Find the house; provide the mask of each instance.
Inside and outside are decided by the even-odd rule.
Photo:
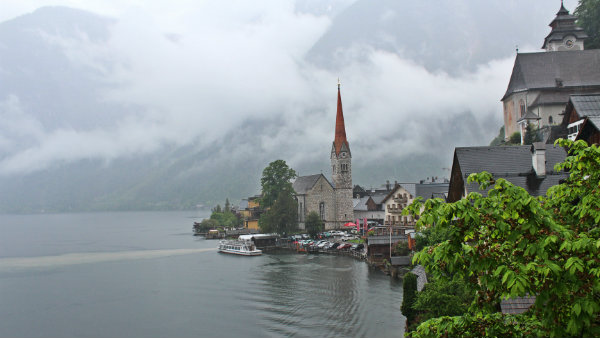
[[[567,131],[567,137],[572,140],[584,140],[589,144],[600,144],[600,95],[574,95],[570,97],[565,112],[562,125]]]
[[[545,195],[546,191],[552,186],[556,185],[568,177],[567,173],[554,171],[554,165],[565,160],[567,153],[563,148],[537,142],[533,145],[485,147],[460,147],[455,149],[448,192],[448,202],[456,202],[471,192],[476,191],[486,195],[485,191],[480,191],[478,183],[467,183],[467,179],[470,174],[486,171],[492,174],[495,179],[503,178],[515,185],[522,187],[533,196]]]
[[[258,222],[261,215],[263,211],[260,207],[260,197],[262,197],[258,195],[251,197],[242,200],[239,206],[239,212],[243,219],[243,224],[245,229],[259,230]]]
[[[522,136],[527,123],[531,123],[542,129],[546,140],[550,134],[552,126],[556,126],[560,124],[564,110],[570,95],[579,94],[600,94],[600,50],[584,50],[584,41],[588,36],[581,28],[576,26],[575,22],[577,18],[571,14],[562,6],[550,26],[552,30],[544,41],[543,48],[546,52],[528,53],[517,53],[511,77],[506,91],[502,99],[506,141],[514,132],[520,132]]]
[[[421,197],[423,201],[433,198],[445,198],[448,191],[449,183],[442,183],[431,181],[427,183],[396,183],[395,188],[384,198],[382,202],[384,206],[385,214],[385,225],[414,227],[417,221],[410,216],[401,215],[404,208],[412,203],[416,197]]]

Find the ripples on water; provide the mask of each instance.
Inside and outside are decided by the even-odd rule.
[[[365,263],[351,258],[325,255],[269,254],[257,257],[241,257],[217,253],[214,249],[217,243],[191,236],[191,220],[182,213],[120,213],[42,216],[0,216],[0,282],[0,336],[25,337],[85,336],[134,337],[402,337],[404,320],[399,311],[402,298],[402,285],[379,272],[370,270]]]

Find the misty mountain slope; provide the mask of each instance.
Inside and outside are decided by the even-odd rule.
[[[523,28],[514,23],[524,17],[519,13],[504,18],[489,11],[511,12],[515,5],[501,6],[501,2],[403,3],[335,0],[329,3],[298,1],[298,8],[285,2],[270,5],[240,2],[238,10],[231,11],[219,1],[190,4],[176,25],[164,25],[163,16],[141,11],[130,11],[115,19],[65,7],[49,7],[0,23],[0,212],[163,209],[191,208],[201,204],[211,207],[227,198],[234,201],[259,193],[261,172],[272,160],[283,159],[301,175],[322,173],[330,179],[329,154],[335,126],[337,78],[341,78],[346,129],[353,156],[353,183],[375,188],[387,180],[412,181],[447,174],[442,168],[450,167],[453,147],[486,144],[495,136],[502,119],[500,100],[510,74],[513,59],[499,45],[534,33],[511,37]],[[495,25],[507,25],[504,36]],[[481,30],[482,23],[493,27]]]

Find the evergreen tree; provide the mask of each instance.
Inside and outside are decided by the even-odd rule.
[[[585,41],[585,49],[600,49],[600,0],[579,0],[578,6],[573,13],[578,17],[577,24],[585,30],[589,37]]]
[[[538,130],[536,127],[529,123],[528,123],[526,127],[524,138],[524,144],[526,145],[530,145],[534,143],[535,142],[540,142],[541,140]]]

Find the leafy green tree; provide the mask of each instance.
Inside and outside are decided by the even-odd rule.
[[[566,182],[549,189],[546,197],[533,198],[524,190],[501,178],[496,180],[487,172],[469,175],[468,182],[478,182],[482,189],[490,188],[485,198],[478,192],[469,193],[466,197],[454,203],[445,203],[440,199],[431,199],[425,202],[422,214],[420,199],[410,205],[406,212],[421,216],[417,223],[418,229],[430,225],[448,230],[448,240],[425,248],[415,255],[414,261],[421,264],[437,279],[463,279],[474,293],[474,299],[466,315],[455,317],[442,317],[424,322],[412,333],[413,337],[458,335],[457,336],[484,336],[503,335],[507,332],[534,332],[533,335],[554,336],[600,336],[600,232],[600,149],[594,145],[590,147],[583,141],[557,140],[558,145],[571,149],[564,163],[555,166],[555,170],[568,170],[570,174]],[[536,301],[530,313],[516,316],[507,316],[500,313],[499,303],[502,298],[535,295]],[[464,324],[473,323],[477,319],[479,324],[472,326]],[[519,331],[518,326],[528,329]]]
[[[284,160],[277,160],[270,163],[263,171],[261,180],[262,192],[262,197],[260,203],[261,207],[266,208],[271,207],[279,196],[281,192],[285,191],[287,194],[293,195],[293,190],[291,180],[297,176],[295,171],[289,167]]]
[[[282,191],[271,207],[266,212],[262,214],[259,220],[259,226],[262,232],[269,233],[287,234],[295,232],[297,229],[297,202],[288,191]]]
[[[305,224],[306,225],[306,229],[309,235],[314,238],[318,233],[322,232],[324,228],[324,224],[320,217],[318,213],[314,211],[311,211],[308,215]]]
[[[228,198],[226,198],[225,206],[224,211],[225,212],[231,212],[231,206]]]
[[[579,0],[578,6],[573,13],[578,17],[577,24],[585,30],[589,37],[585,42],[585,49],[596,49],[600,48],[600,0]]]
[[[442,279],[434,280],[425,285],[423,290],[417,294],[413,308],[419,312],[419,316],[422,321],[432,318],[444,316],[458,316],[466,313],[474,297],[472,290],[468,287],[464,281],[457,279]]]

